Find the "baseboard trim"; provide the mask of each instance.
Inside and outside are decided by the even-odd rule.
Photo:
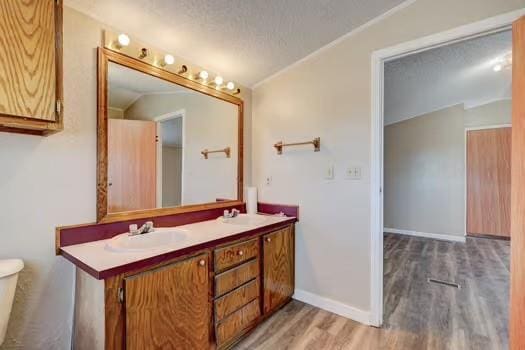
[[[390,228],[385,228],[382,230],[386,233],[391,233],[418,237],[449,241],[456,242],[460,242],[464,243],[467,241],[465,236],[445,234],[429,233],[415,231]]]
[[[292,298],[319,308],[347,318],[348,318],[366,325],[370,325],[370,312],[356,308],[340,302],[312,293],[300,289],[296,289]]]
[[[495,240],[499,240],[510,241],[511,239],[511,237],[506,236],[494,235],[486,234],[468,233],[467,236],[475,238],[491,239]]]

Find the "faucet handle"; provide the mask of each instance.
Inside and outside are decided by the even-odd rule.
[[[148,233],[153,232],[155,231],[154,226],[154,225],[153,221],[148,221],[144,224],[145,226],[145,232],[143,233]]]
[[[138,234],[138,228],[137,224],[132,224],[130,225],[129,226],[129,235],[134,235]]]
[[[231,216],[229,210],[224,210],[223,213],[223,218],[230,218]]]

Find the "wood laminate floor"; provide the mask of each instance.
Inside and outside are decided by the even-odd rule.
[[[508,311],[510,242],[479,238],[467,238],[467,244],[387,234],[384,240],[384,326],[380,329],[366,326],[298,301],[293,301],[257,328],[251,335],[236,346],[237,350],[290,349],[310,349],[314,350],[349,349],[363,350],[382,349],[434,349],[438,350],[449,349],[495,350],[508,348]],[[428,283],[428,277],[460,283],[461,289]]]

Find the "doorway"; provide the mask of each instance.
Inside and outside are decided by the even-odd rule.
[[[183,197],[184,170],[183,172],[184,163],[185,121],[185,110],[180,110],[169,113],[153,118],[157,125],[157,174],[156,189],[157,207],[173,207],[183,205],[184,202]]]
[[[525,14],[524,10],[519,10],[441,33],[377,51],[372,54],[372,122],[371,145],[371,229],[372,233],[370,246],[371,252],[371,310],[370,323],[375,326],[381,326],[383,322],[383,243],[383,231],[384,227],[383,214],[383,187],[384,183],[383,164],[383,155],[384,135],[383,131],[384,115],[384,62],[412,54],[485,35],[496,33],[511,29],[512,23]]]

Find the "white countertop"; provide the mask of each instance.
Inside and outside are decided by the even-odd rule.
[[[89,267],[98,272],[107,270],[139,261],[145,259],[212,241],[261,228],[291,219],[290,217],[265,215],[256,215],[265,218],[264,222],[260,224],[244,225],[236,225],[224,223],[219,220],[209,220],[175,227],[155,228],[156,232],[171,230],[182,230],[186,232],[186,239],[180,242],[172,243],[155,248],[142,251],[122,251],[116,252],[108,249],[107,245],[110,239],[101,240],[80,244],[63,247],[60,249]],[[146,235],[155,235],[154,231]]]

